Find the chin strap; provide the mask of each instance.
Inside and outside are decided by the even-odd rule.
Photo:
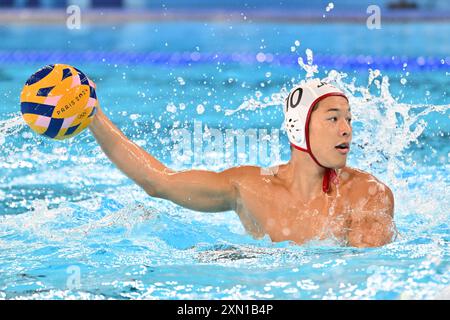
[[[326,168],[323,179],[323,188],[322,188],[324,193],[328,193],[330,190],[330,181],[336,185],[339,183],[339,179],[338,179],[336,171],[334,169]]]
[[[335,170],[330,168],[327,168],[320,164],[316,158],[314,156],[311,151],[301,148],[291,143],[292,146],[298,150],[305,152],[309,154],[316,164],[323,168],[325,168],[325,172],[323,178],[323,180],[322,189],[324,193],[328,193],[330,190],[330,182],[334,183],[336,186],[339,182],[339,178],[338,180],[337,174]]]

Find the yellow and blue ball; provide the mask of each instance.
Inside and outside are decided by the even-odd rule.
[[[20,97],[22,115],[26,123],[36,132],[47,137],[60,140],[70,138],[82,132],[91,122],[96,112],[98,105],[95,89],[95,84],[82,72],[76,68],[65,64],[55,64],[43,67],[35,73],[27,80]]]

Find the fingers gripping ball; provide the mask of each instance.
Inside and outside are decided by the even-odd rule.
[[[65,64],[56,64],[46,66],[36,72],[27,81],[20,96],[21,104],[21,112],[26,123],[37,133],[53,139],[63,140],[75,136],[84,130],[91,122],[96,112],[98,105],[95,89],[95,84],[82,72],[76,68]]]

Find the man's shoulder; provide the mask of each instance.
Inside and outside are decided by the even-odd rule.
[[[359,169],[349,167],[345,167],[341,169],[340,176],[344,178],[343,180],[346,181],[350,188],[357,192],[361,192],[367,195],[377,195],[384,194],[390,197],[393,197],[391,189],[384,183],[376,177],[369,173]]]
[[[225,171],[232,182],[237,186],[243,186],[255,188],[261,188],[261,191],[265,190],[269,190],[279,186],[282,182],[278,174],[283,165],[279,166],[275,166],[266,168],[257,166],[247,165],[235,167],[225,170]]]
[[[382,207],[386,208],[390,215],[393,216],[394,198],[392,191],[388,186],[373,175],[362,170],[353,168],[345,167],[340,173],[341,176],[346,174],[348,175],[347,184],[349,194],[356,203],[363,204],[368,207],[377,208]]]
[[[348,177],[348,180],[353,182],[365,184],[378,183],[380,183],[385,184],[382,182],[376,177],[370,173],[367,172],[360,169],[349,167],[345,167],[341,169],[340,170],[340,175],[346,177],[344,176]]]

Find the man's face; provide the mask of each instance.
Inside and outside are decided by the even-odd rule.
[[[348,102],[344,97],[338,96],[331,96],[320,101],[317,109],[312,112],[309,127],[309,136],[311,151],[315,157],[323,166],[336,169],[341,168],[345,166],[352,136],[351,117],[350,108]]]

